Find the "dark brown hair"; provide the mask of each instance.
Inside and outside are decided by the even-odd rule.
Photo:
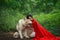
[[[30,14],[29,13],[26,17],[28,20],[30,16],[32,18],[34,17]]]

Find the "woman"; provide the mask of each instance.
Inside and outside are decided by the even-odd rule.
[[[32,27],[34,28],[35,36],[32,40],[58,40],[56,37],[43,27],[42,26],[42,25],[37,22],[33,17],[32,15],[27,15],[26,18],[31,20],[32,22]]]

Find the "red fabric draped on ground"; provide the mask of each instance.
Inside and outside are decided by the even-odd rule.
[[[60,40],[60,36],[59,36],[55,38],[59,39],[57,40]]]
[[[50,32],[43,27],[34,19],[33,18],[32,23],[33,27],[35,32],[36,33],[34,38],[32,39],[35,40],[58,40],[58,38],[57,38],[52,34],[50,33],[52,32]]]

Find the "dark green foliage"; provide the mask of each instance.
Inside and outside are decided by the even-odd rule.
[[[22,14],[19,14],[21,13],[16,10],[10,9],[3,9],[1,10],[0,19],[0,30],[4,31],[8,31],[13,30],[15,29],[16,25],[20,19],[24,17]]]
[[[26,17],[24,16],[30,13],[33,15],[34,15],[35,18],[45,27],[54,34],[56,35],[60,35],[60,0],[0,0],[0,31],[12,31],[17,29],[15,29],[17,22],[18,24],[19,19]]]
[[[41,22],[39,23],[43,25],[41,26],[45,26],[44,27],[48,29],[46,30],[48,30],[54,34],[56,35],[60,35],[60,10],[59,13],[55,13],[55,11],[52,15],[52,13],[46,14],[42,14],[44,13],[37,15],[33,16],[39,21],[37,22]]]

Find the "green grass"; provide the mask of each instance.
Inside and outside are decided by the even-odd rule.
[[[60,35],[60,11],[52,11],[52,12],[47,14],[43,13],[36,13],[38,14],[34,15],[34,19],[35,17],[39,23],[44,27],[51,32],[56,35]],[[23,15],[20,11],[11,9],[1,9],[0,14],[1,12],[0,21],[0,31],[11,31],[16,30],[16,27],[15,29],[16,25],[20,19],[25,17],[25,15]]]
[[[24,18],[24,15],[23,15],[19,12],[15,10],[7,9],[1,11],[0,22],[0,30],[3,31],[10,31],[15,30],[16,25],[21,18]]]
[[[46,14],[42,13],[43,14],[34,15],[34,19],[35,17],[41,25],[51,32],[56,35],[60,35],[60,13],[55,13],[51,14],[53,13]]]

